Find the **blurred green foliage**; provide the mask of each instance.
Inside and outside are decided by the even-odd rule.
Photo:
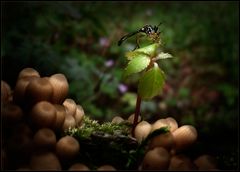
[[[208,141],[219,146],[215,147],[208,144],[209,151],[218,154],[225,152],[239,152],[238,145],[239,110],[238,106],[239,94],[239,2],[230,1],[212,2],[109,2],[65,2],[8,2],[1,2],[1,19],[2,23],[1,38],[1,77],[14,88],[19,71],[26,67],[33,67],[43,76],[48,76],[55,73],[62,73],[66,75],[70,85],[69,97],[73,99],[84,108],[86,114],[96,119],[108,121],[116,115],[120,115],[125,118],[134,112],[137,84],[137,76],[123,82],[122,74],[126,61],[124,53],[135,48],[135,39],[131,38],[120,47],[117,46],[117,41],[125,34],[137,30],[147,24],[156,25],[163,22],[160,27],[163,46],[164,51],[173,55],[174,59],[161,61],[160,66],[166,74],[166,84],[162,94],[147,102],[143,102],[141,111],[144,119],[151,122],[159,118],[170,116],[176,118],[180,125],[187,124],[193,124],[199,132],[199,140],[204,143]],[[238,168],[236,164],[231,163],[221,168],[234,169]],[[224,157],[224,162],[228,158]]]

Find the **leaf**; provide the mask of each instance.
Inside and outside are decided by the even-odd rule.
[[[157,43],[153,43],[155,44],[152,44],[148,46],[146,46],[142,48],[137,49],[133,52],[141,52],[147,54],[151,57],[155,54],[157,49],[159,46],[159,44]]]
[[[132,60],[134,58],[140,56],[147,56],[152,57],[154,56],[159,45],[160,44],[155,43],[153,44],[152,44],[148,46],[146,46],[142,48],[136,49],[137,50],[127,52],[125,55],[126,56],[128,60]]]
[[[150,56],[147,54],[142,52],[134,51],[130,51],[125,54],[125,55],[129,61],[130,60],[131,60],[136,57],[141,56]]]
[[[158,59],[162,59],[173,58],[173,56],[171,54],[167,53],[161,53],[155,58]]]
[[[147,56],[138,56],[134,58],[128,63],[128,65],[125,69],[123,75],[124,80],[127,76],[128,76],[132,74],[137,73],[143,70],[148,66],[150,62],[150,58]]]
[[[160,93],[163,87],[165,77],[164,79],[164,75],[162,70],[158,67],[157,63],[154,63],[154,67],[147,71],[140,79],[138,87],[138,93],[141,97],[143,99],[150,99]]]

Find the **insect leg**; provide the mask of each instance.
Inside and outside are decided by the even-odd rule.
[[[135,46],[134,50],[140,48],[139,43],[139,35],[137,35],[136,40],[136,48]]]
[[[124,41],[130,37],[140,32],[138,31],[134,31],[136,32],[132,32],[122,37],[118,42],[118,46],[120,46],[122,43]]]

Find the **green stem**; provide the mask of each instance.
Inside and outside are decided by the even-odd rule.
[[[141,98],[138,94],[137,98],[135,111],[133,124],[132,131],[132,136],[135,137],[134,131],[138,121],[138,116],[140,116],[141,101]]]

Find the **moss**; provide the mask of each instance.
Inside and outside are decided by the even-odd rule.
[[[109,122],[106,122],[102,124],[99,124],[98,121],[90,119],[89,117],[85,116],[84,117],[82,123],[80,126],[73,128],[69,128],[69,129],[65,131],[65,134],[77,137],[81,139],[90,139],[91,135],[95,133],[105,133],[105,135],[125,135],[125,136],[129,135],[130,131],[130,125],[127,123],[123,123],[117,124]]]

